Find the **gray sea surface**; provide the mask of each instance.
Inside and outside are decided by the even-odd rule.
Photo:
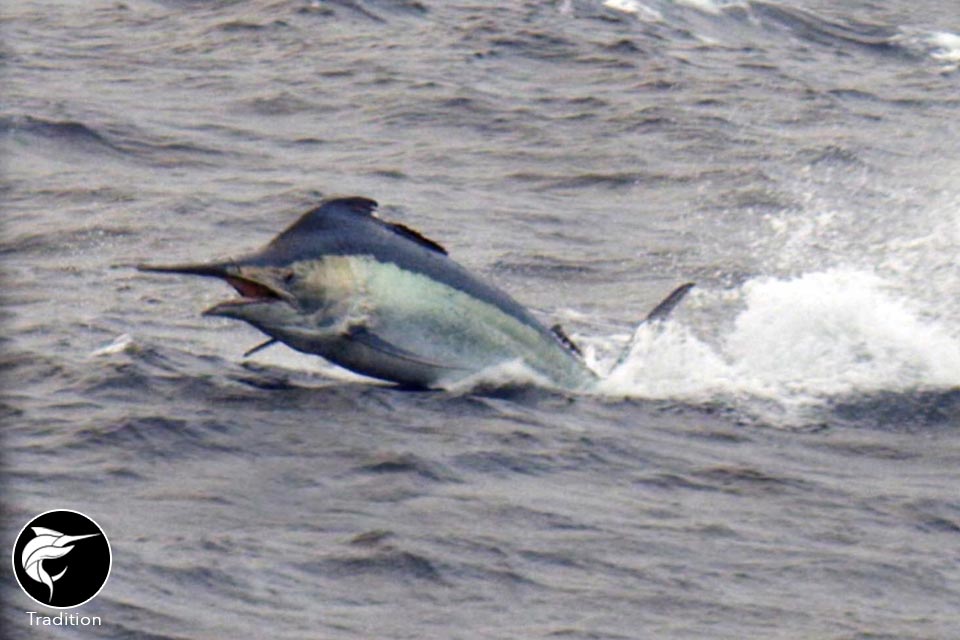
[[[26,598],[5,562],[0,577],[3,638],[639,639],[946,640],[960,638],[960,18],[955,1],[578,0],[503,2],[416,0],[26,0],[2,3],[1,26],[3,486],[2,549],[35,514],[60,507],[82,511],[103,526],[113,548],[113,571],[102,593],[73,613],[101,616],[103,627],[28,627],[27,610],[51,612]],[[134,263],[192,261],[240,254],[258,247],[330,194],[378,199],[382,214],[444,245],[454,259],[506,290],[548,323],[561,322],[605,380],[596,393],[575,395],[543,388],[521,370],[503,367],[446,390],[411,392],[357,376],[279,345],[243,358],[263,337],[245,324],[199,316],[202,310],[233,295],[222,283],[136,272]],[[637,321],[675,286],[690,279],[698,285],[667,323],[634,331]],[[611,371],[632,335],[631,357]]]

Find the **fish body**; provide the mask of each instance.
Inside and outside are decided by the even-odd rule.
[[[559,329],[550,330],[507,293],[482,280],[450,258],[439,244],[404,226],[375,217],[376,202],[359,196],[329,200],[307,213],[258,252],[224,262],[163,266],[141,265],[140,270],[217,277],[229,282],[242,297],[216,305],[204,314],[245,320],[275,340],[302,352],[318,355],[351,371],[405,385],[420,387],[442,387],[492,367],[514,361],[521,362],[553,385],[570,390],[588,389],[598,382],[598,376],[585,363],[576,348]]]

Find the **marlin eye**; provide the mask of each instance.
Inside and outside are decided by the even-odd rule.
[[[282,278],[284,283],[288,284],[292,282],[295,278],[295,273],[291,270],[285,273]]]

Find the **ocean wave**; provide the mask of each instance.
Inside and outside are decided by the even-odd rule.
[[[74,153],[89,158],[93,156],[104,156],[141,161],[154,166],[168,166],[186,164],[210,164],[213,158],[225,155],[222,151],[188,142],[146,133],[131,125],[96,125],[76,120],[63,120],[31,115],[0,116],[0,132],[28,146],[45,148],[59,155]]]
[[[398,581],[402,583],[414,580],[443,583],[443,569],[433,560],[423,555],[390,547],[350,556],[331,557],[306,562],[301,565],[302,570],[311,574],[320,574],[330,578],[347,577],[358,579],[373,578]]]
[[[591,2],[575,2],[569,0],[560,5],[561,13],[586,17],[594,15],[597,7],[634,18],[643,23],[657,23],[674,28],[677,35],[688,34],[705,44],[739,43],[749,33],[768,36],[779,36],[785,33],[797,41],[821,46],[854,47],[915,59],[923,58],[941,63],[944,70],[954,71],[960,63],[960,36],[948,31],[924,31],[912,26],[866,22],[849,17],[828,17],[783,3],[758,0],[607,0]],[[704,23],[703,16],[714,22]],[[729,29],[724,29],[724,22],[728,23]]]

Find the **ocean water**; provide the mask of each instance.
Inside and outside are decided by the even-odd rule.
[[[55,507],[82,510],[105,529],[114,551],[112,575],[100,595],[74,612],[103,619],[99,628],[30,628],[25,611],[37,609],[2,565],[3,638],[189,638],[954,639],[960,637],[960,16],[952,1],[559,0],[508,3],[420,0],[27,0],[5,3],[0,24],[2,187],[4,549],[32,516]],[[221,283],[138,273],[130,265],[226,257],[259,247],[320,199],[333,194],[372,196],[385,216],[415,228],[551,322],[561,322],[606,379],[593,395],[568,395],[542,388],[522,371],[502,368],[450,389],[413,393],[372,381],[279,346],[242,358],[262,337],[246,325],[200,317],[201,310],[232,295]],[[689,279],[698,285],[665,325],[633,328],[671,288]],[[632,341],[630,358],[614,368],[619,350]]]

